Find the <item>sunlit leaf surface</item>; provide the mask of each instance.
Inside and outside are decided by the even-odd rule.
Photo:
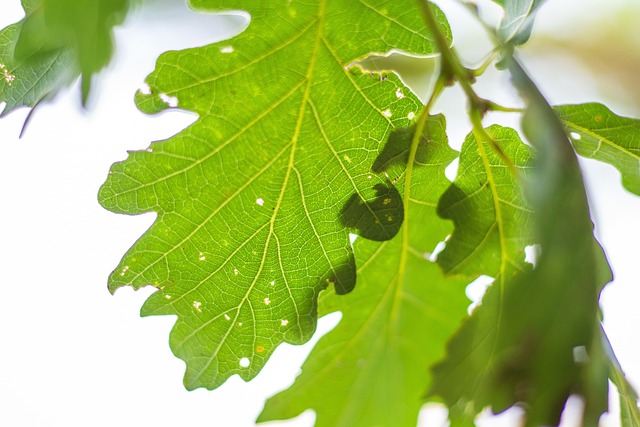
[[[433,43],[413,5],[388,2],[321,0],[308,2],[274,1],[239,2],[235,1],[192,1],[193,7],[205,11],[246,9],[252,20],[247,30],[233,39],[200,48],[162,54],[155,71],[147,80],[149,92],[137,94],[138,106],[147,113],[159,112],[172,106],[198,113],[198,121],[173,138],[152,144],[147,151],[133,152],[127,160],[114,165],[99,197],[102,205],[113,211],[130,214],[157,211],[157,221],[127,254],[109,279],[110,290],[129,285],[138,288],[150,284],[160,289],[142,307],[142,315],[175,314],[179,316],[169,340],[174,353],[187,362],[186,388],[216,388],[234,373],[246,380],[255,377],[280,342],[303,343],[315,332],[318,293],[331,284],[339,295],[351,291],[355,284],[355,266],[349,231],[374,240],[389,240],[400,230],[404,212],[399,192],[386,178],[369,171],[377,154],[395,126],[408,126],[421,105],[394,75],[370,75],[348,65],[372,52],[385,52],[393,48],[415,53],[434,53]],[[450,34],[444,17],[438,13],[443,32]]]
[[[316,345],[293,386],[268,400],[259,420],[264,421],[294,417],[309,407],[316,412],[316,426],[415,426],[430,380],[419,367],[428,367],[443,356],[445,341],[465,315],[468,301],[464,295],[464,281],[445,279],[437,266],[427,258],[439,240],[451,230],[450,222],[439,219],[435,212],[438,199],[449,183],[444,176],[444,169],[455,157],[455,153],[448,147],[444,130],[444,118],[440,116],[430,119],[417,153],[415,162],[397,184],[402,187],[410,175],[411,191],[403,192],[407,211],[401,231],[393,240],[381,243],[358,239],[354,247],[358,269],[358,282],[355,290],[345,298],[326,291],[320,298],[320,313],[341,311],[343,315],[340,324]],[[401,174],[408,159],[408,144],[401,143],[412,136],[413,127],[406,132],[402,130],[392,137],[376,163],[377,167],[394,176]]]

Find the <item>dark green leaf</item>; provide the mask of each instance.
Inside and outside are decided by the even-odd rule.
[[[509,59],[509,66],[515,84],[527,103],[522,125],[526,136],[536,149],[535,166],[525,188],[535,215],[536,234],[540,239],[541,252],[535,268],[509,279],[503,287],[493,285],[487,292],[481,305],[449,344],[447,358],[434,369],[435,385],[433,392],[443,396],[452,409],[453,417],[469,410],[473,415],[488,405],[497,413],[519,402],[526,404],[527,425],[557,425],[566,400],[572,392],[582,394],[586,401],[585,426],[597,426],[598,417],[607,408],[607,383],[598,353],[600,341],[596,339],[598,316],[598,294],[603,284],[611,277],[600,247],[594,241],[587,201],[577,160],[563,129],[555,114],[515,60]]]
[[[332,283],[337,293],[348,293],[355,284],[355,267],[348,232],[359,232],[377,240],[388,240],[397,233],[404,215],[399,193],[388,181],[369,172],[375,156],[395,126],[408,126],[421,104],[394,75],[370,75],[348,65],[371,52],[383,52],[394,48],[419,54],[434,53],[434,45],[412,4],[327,1],[298,2],[265,0],[249,4],[228,0],[193,2],[193,6],[203,11],[235,10],[245,6],[252,17],[248,30],[233,39],[201,48],[162,54],[155,72],[147,79],[151,93],[137,95],[138,105],[146,112],[158,112],[175,104],[200,116],[192,126],[169,140],[153,144],[148,151],[133,152],[126,161],[115,164],[99,195],[102,205],[115,212],[133,214],[154,211],[159,215],[154,225],[125,256],[108,283],[111,290],[128,285],[138,288],[150,284],[160,288],[143,306],[142,315],[170,314],[179,316],[169,341],[175,354],[187,362],[186,388],[215,388],[235,373],[247,381],[257,374],[280,342],[304,343],[315,331],[318,293]],[[437,13],[444,33],[451,35],[442,13]]]
[[[628,191],[640,196],[640,120],[619,116],[615,114],[604,105],[596,103],[558,106],[554,108],[570,134],[570,138],[577,153],[582,156],[611,164],[621,172],[623,185]]]
[[[443,116],[429,119],[425,137],[418,149],[414,166],[407,168],[404,178],[411,179],[411,192],[405,194],[407,213],[401,232],[392,240],[381,244],[358,238],[354,246],[359,271],[356,290],[344,298],[327,291],[321,296],[319,309],[322,314],[339,311],[344,315],[336,328],[320,340],[305,363],[293,386],[268,400],[259,422],[293,417],[310,408],[316,412],[316,426],[363,426],[414,427],[423,401],[422,397],[431,382],[418,368],[429,366],[442,357],[446,340],[466,314],[467,300],[464,295],[464,282],[444,279],[437,266],[424,257],[450,229],[449,223],[438,218],[435,211],[437,200],[449,183],[444,176],[444,168],[456,157],[445,141]],[[396,175],[405,172],[395,160],[403,157],[406,166],[413,128],[397,131],[390,139],[377,162],[390,174]]]

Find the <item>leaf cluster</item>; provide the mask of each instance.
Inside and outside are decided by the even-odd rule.
[[[428,1],[406,3],[364,0],[267,1],[191,0],[191,7],[207,13],[244,9],[252,18],[249,27],[237,37],[210,45],[161,55],[155,71],[146,79],[149,90],[135,94],[139,109],[151,115],[175,107],[198,114],[195,123],[167,140],[156,142],[113,165],[98,197],[105,209],[122,214],[158,213],[156,222],[130,249],[109,278],[109,288],[154,286],[157,290],[143,305],[141,315],[176,315],[169,342],[175,355],[186,362],[185,387],[215,389],[235,373],[245,380],[255,378],[280,343],[303,344],[314,334],[318,316],[341,311],[341,323],[317,343],[292,387],[268,399],[258,422],[295,417],[308,408],[316,410],[318,426],[412,426],[425,402],[445,402],[452,425],[473,425],[475,416],[488,407],[496,414],[516,405],[525,408],[524,425],[557,425],[568,397],[576,393],[585,399],[584,426],[595,426],[607,407],[607,380],[611,379],[621,394],[623,425],[640,426],[636,394],[627,382],[600,325],[598,295],[612,275],[603,250],[593,235],[593,223],[576,154],[611,164],[621,172],[624,188],[640,196],[640,120],[619,116],[600,103],[550,106],[517,60],[517,48],[529,39],[542,0],[496,0],[505,13],[497,28],[488,29],[496,48],[486,64],[476,70],[467,68],[452,45],[451,29],[443,12]],[[20,106],[34,106],[82,74],[82,99],[86,99],[93,75],[107,64],[112,50],[111,29],[124,19],[129,1],[24,0],[25,19],[0,31],[0,100],[7,102],[3,115]],[[368,72],[362,64],[368,56],[396,50],[440,61],[436,83],[425,106],[394,72]],[[449,147],[446,118],[431,112],[441,94],[455,83],[464,89],[472,128],[458,153]],[[520,95],[525,108],[507,108],[476,95],[474,79],[497,59]],[[464,286],[482,275],[494,279],[479,305],[469,315]],[[521,130],[482,123],[487,111],[506,111],[521,115]],[[460,164],[454,181],[445,178],[445,170],[457,158]],[[525,248],[536,247],[535,264],[525,261]]]

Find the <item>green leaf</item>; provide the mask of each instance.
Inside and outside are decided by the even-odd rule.
[[[504,286],[490,286],[480,306],[450,342],[446,359],[434,368],[435,385],[431,392],[442,396],[452,409],[452,416],[468,417],[489,405],[494,412],[500,412],[519,402],[525,404],[528,425],[557,425],[566,400],[572,392],[582,394],[586,402],[584,420],[586,426],[597,426],[598,417],[607,408],[607,389],[606,372],[598,355],[601,341],[597,340],[598,295],[603,284],[612,277],[601,250],[595,241],[585,193],[577,160],[560,122],[528,77],[513,58],[508,61],[515,85],[528,103],[522,124],[525,134],[536,150],[535,166],[530,177],[525,182],[526,193],[535,213],[536,234],[540,240],[541,253],[535,268],[509,279]]]
[[[388,240],[398,232],[403,216],[402,200],[394,186],[369,171],[376,154],[395,126],[408,126],[421,104],[394,75],[370,75],[348,65],[371,52],[383,52],[393,48],[412,53],[434,53],[434,46],[417,13],[405,4],[331,1],[296,2],[264,0],[245,5],[252,18],[248,30],[233,39],[200,48],[162,54],[155,71],[147,80],[151,93],[136,95],[140,109],[154,113],[175,105],[198,114],[196,123],[169,140],[152,144],[148,151],[132,152],[128,160],[114,165],[98,197],[103,206],[115,212],[134,214],[157,211],[157,221],[126,255],[109,279],[110,290],[129,285],[137,289],[150,283],[159,289],[143,306],[142,315],[178,315],[169,343],[177,356],[186,361],[185,387],[215,389],[234,373],[248,381],[258,373],[276,347],[283,341],[299,344],[308,340],[316,328],[318,293],[332,283],[339,294],[348,293],[355,284],[355,268],[349,231],[377,240]],[[242,1],[192,1],[192,5],[202,11],[238,10]],[[439,13],[442,30],[451,37],[445,18]]]
[[[435,211],[438,198],[449,184],[444,175],[444,169],[455,157],[455,152],[448,147],[442,115],[429,119],[413,163],[402,176],[410,181],[411,191],[405,193],[406,216],[401,231],[393,240],[381,244],[361,239],[356,240],[354,247],[358,269],[358,281],[355,291],[344,297],[327,291],[321,295],[319,309],[322,314],[341,311],[343,316],[339,325],[320,340],[303,366],[302,373],[291,387],[268,400],[258,422],[294,417],[310,407],[316,414],[316,426],[367,426],[412,427],[416,425],[418,413],[423,403],[423,396],[430,383],[430,378],[424,376],[420,367],[429,366],[442,357],[446,341],[466,313],[468,301],[464,295],[465,282],[444,279],[437,266],[424,256],[450,231],[450,222],[439,220]],[[376,163],[378,167],[395,176],[401,175],[409,157],[409,147],[414,128],[395,132]],[[397,185],[405,185],[402,179]]]
[[[602,330],[602,336],[605,353],[609,363],[611,380],[616,387],[618,391],[620,402],[621,426],[630,427],[640,427],[640,410],[638,396],[632,385],[628,382],[606,334]]]
[[[76,70],[82,75],[82,97],[85,102],[90,89],[92,76],[108,64],[113,50],[112,29],[123,21],[129,7],[129,0],[41,0],[37,3],[31,1],[29,5],[34,10],[24,18],[22,30],[16,48],[16,57],[18,61],[35,56],[49,55],[55,52],[68,49],[74,53]]]
[[[0,78],[0,102],[5,101],[6,105],[0,117],[6,115],[18,107],[34,107],[41,101],[52,98],[59,90],[71,84],[78,76],[82,74],[82,98],[85,103],[90,90],[92,76],[108,64],[112,53],[112,28],[122,22],[128,10],[130,0],[23,0],[22,4],[27,15],[23,20],[0,31]]]
[[[0,114],[3,117],[19,107],[34,107],[43,100],[51,97],[60,89],[70,84],[78,76],[71,71],[73,60],[71,52],[63,49],[27,58],[17,62],[14,54],[15,46],[22,27],[22,22],[8,26],[0,31],[0,102],[6,102],[5,107]]]
[[[526,176],[531,167],[532,154],[530,148],[523,144],[515,130],[494,125],[476,137],[473,132],[468,135],[461,149],[459,169],[455,180],[440,199],[437,213],[443,218],[453,220],[455,229],[445,248],[438,256],[438,263],[447,274],[461,274],[471,278],[484,274],[495,277],[507,278],[507,271],[519,271],[524,269],[524,248],[532,243],[532,213],[523,196],[521,187],[513,171],[496,152],[493,146],[497,145],[512,162],[519,175]]]
[[[510,43],[514,45],[520,45],[525,43],[530,37],[533,26],[535,15],[540,7],[547,0],[493,0],[504,8],[505,14],[498,27],[498,33],[500,40],[504,43]]]
[[[587,104],[558,106],[554,108],[570,134],[571,140],[576,151],[579,155],[611,164],[621,172],[623,185],[628,191],[640,196],[640,120],[616,115],[604,105],[596,103]]]

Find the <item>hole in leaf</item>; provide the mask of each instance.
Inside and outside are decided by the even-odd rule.
[[[385,185],[380,183],[375,185],[373,189],[375,196],[371,197],[363,196],[368,198],[364,201],[361,194],[354,193],[347,202],[341,211],[340,218],[343,225],[347,228],[353,230],[357,230],[357,234],[363,237],[371,240],[380,241],[388,240],[396,235],[402,223],[404,215],[402,199],[397,189],[392,185]]]
[[[471,314],[475,308],[479,306],[485,293],[487,289],[495,279],[489,276],[483,275],[477,278],[466,286],[465,292],[466,296],[472,301],[468,308],[468,313]]]
[[[535,267],[538,259],[540,255],[541,248],[540,245],[536,244],[537,245],[530,245],[525,247],[525,262],[532,264]]]
[[[455,158],[445,169],[445,176],[450,182],[454,182],[457,175],[458,170],[459,166],[459,158]]]

